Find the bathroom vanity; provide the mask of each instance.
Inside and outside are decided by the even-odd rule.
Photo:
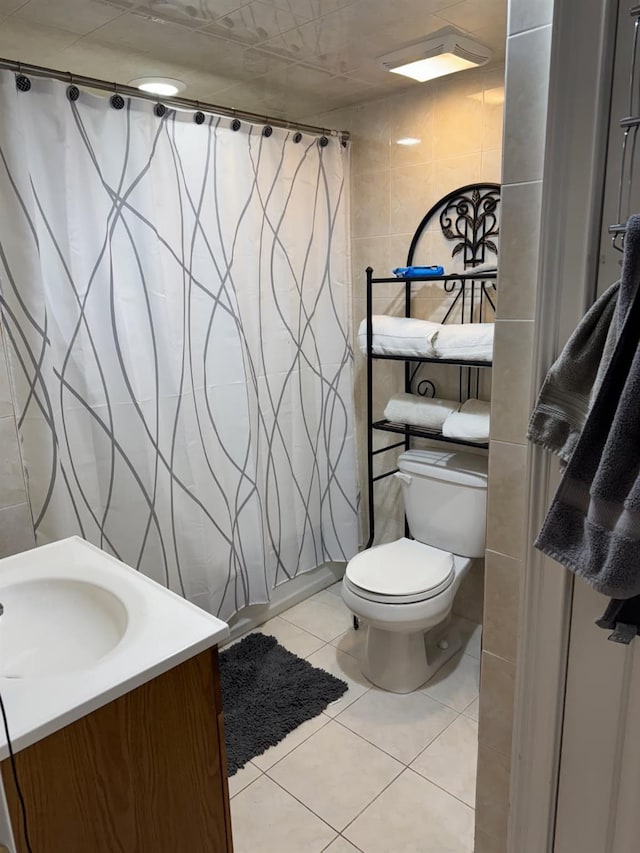
[[[228,635],[228,626],[84,541],[75,537],[0,561],[0,600],[5,608],[0,620],[0,685],[8,719],[19,781],[25,798],[31,846],[39,853],[228,853],[232,848],[217,644]],[[12,838],[3,836],[0,818],[0,842],[16,853],[27,853],[20,808],[3,730],[0,734],[0,768]]]

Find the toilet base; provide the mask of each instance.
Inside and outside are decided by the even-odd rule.
[[[459,632],[451,626],[450,618],[442,624],[427,632],[422,631],[403,633],[381,629],[370,625],[366,625],[367,635],[364,656],[361,667],[364,676],[379,687],[390,692],[401,693],[409,693],[425,684],[438,670],[460,650],[462,644]]]

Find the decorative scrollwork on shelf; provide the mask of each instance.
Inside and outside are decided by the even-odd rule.
[[[423,379],[418,383],[416,388],[417,394],[421,396],[435,398],[436,394],[436,389],[435,385],[433,381],[427,379]],[[415,375],[416,371],[415,369],[412,374]]]
[[[469,192],[462,191],[450,198],[441,211],[439,219],[443,235],[449,240],[457,241],[451,253],[453,258],[463,251],[463,260],[465,268],[478,266],[485,263],[487,252],[491,252],[497,257],[498,247],[492,238],[499,236],[499,228],[497,211],[500,200],[499,189],[492,188],[482,192],[476,187]]]
[[[493,183],[478,183],[464,186],[452,191],[435,203],[424,216],[413,236],[408,253],[407,266],[412,266],[418,245],[425,231],[430,230],[437,221],[446,240],[455,241],[451,257],[462,256],[464,271],[472,270],[478,266],[497,259],[498,251],[497,238],[500,232],[499,224],[500,214],[500,185]],[[451,286],[445,281],[445,290]],[[430,257],[429,264],[434,261]]]

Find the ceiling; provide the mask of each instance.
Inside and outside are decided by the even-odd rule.
[[[381,97],[419,84],[386,72],[377,61],[379,56],[437,32],[454,27],[493,49],[493,63],[504,60],[507,0],[252,0],[77,0],[0,0],[0,56],[123,83],[137,77],[157,75],[176,77],[188,84],[183,96],[269,115],[296,119]]]

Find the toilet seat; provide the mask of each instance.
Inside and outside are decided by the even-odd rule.
[[[394,542],[374,547],[358,554],[348,563],[345,574],[345,582],[354,594],[371,601],[392,604],[406,604],[428,600],[440,594],[450,587],[455,577],[453,554],[415,540],[403,538]]]

